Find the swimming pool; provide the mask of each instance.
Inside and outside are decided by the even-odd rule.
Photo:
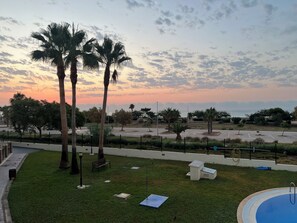
[[[257,223],[272,223],[270,222],[279,223],[296,223],[297,221],[297,213],[296,196],[294,199],[294,195],[290,194],[283,194],[285,195],[280,195],[269,199],[263,202],[258,208],[256,213],[256,217]]]
[[[244,199],[240,204],[237,211],[237,218],[239,223],[293,223],[297,223],[297,203],[293,204],[294,202],[294,196],[290,197],[289,188],[287,187],[285,188],[278,188],[261,191],[251,195]]]

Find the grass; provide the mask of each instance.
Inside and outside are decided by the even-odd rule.
[[[68,170],[64,171],[57,169],[60,153],[44,151],[31,154],[26,160],[19,172],[10,190],[9,200],[13,221],[19,223],[80,222],[78,223],[107,222],[113,223],[120,222],[134,223],[143,222],[170,222],[237,223],[236,214],[237,208],[242,199],[257,191],[270,188],[287,186],[295,177],[295,173],[284,171],[259,171],[253,168],[246,168],[207,164],[206,166],[217,169],[218,177],[214,180],[201,180],[197,182],[191,181],[185,175],[189,169],[187,162],[153,160],[112,156],[106,156],[112,162],[112,167],[98,172],[91,172],[91,163],[96,157],[87,155],[83,156],[83,183],[91,186],[84,190],[75,189],[79,182],[79,175],[70,175]],[[170,197],[158,210],[138,205],[147,195],[152,193]],[[133,194],[127,201],[116,199],[113,195],[121,192]],[[139,166],[140,170],[131,170],[131,166]],[[148,180],[148,191],[146,191],[146,176]],[[108,178],[112,183],[104,183]]]

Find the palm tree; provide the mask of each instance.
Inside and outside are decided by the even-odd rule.
[[[65,23],[60,24],[52,23],[46,27],[48,29],[43,29],[39,32],[34,32],[30,35],[35,39],[42,41],[39,46],[42,50],[36,50],[31,53],[31,58],[36,61],[42,60],[43,61],[50,61],[52,65],[56,66],[57,70],[57,74],[59,82],[60,110],[61,122],[62,144],[62,150],[61,159],[60,163],[59,168],[64,169],[68,168],[68,133],[66,112],[65,99],[65,91],[64,87],[65,71],[64,57],[67,51],[68,43],[69,38],[70,40],[69,24]]]
[[[73,23],[72,28],[72,32],[69,40],[68,53],[65,59],[65,65],[67,68],[70,64],[70,76],[72,87],[72,112],[71,117],[72,139],[72,148],[71,171],[72,174],[78,174],[79,172],[76,149],[76,92],[77,76],[78,78],[77,71],[77,67],[78,59],[82,57],[84,66],[92,69],[100,67],[99,66],[96,56],[92,52],[94,39],[93,38],[85,42],[87,36],[85,32],[82,30],[75,31]]]
[[[120,41],[114,44],[112,40],[107,37],[105,37],[102,45],[95,44],[95,48],[98,54],[98,62],[105,65],[104,78],[104,91],[102,111],[100,127],[99,139],[98,160],[98,164],[105,163],[104,152],[103,154],[104,134],[104,128],[106,112],[107,101],[107,97],[109,84],[111,79],[115,82],[117,81],[118,75],[116,68],[120,66],[122,62],[131,60],[131,58],[126,56],[125,47]],[[112,75],[111,74],[110,69],[113,64],[114,68]]]
[[[135,107],[135,105],[134,104],[130,104],[129,109],[131,109],[132,114]]]
[[[161,111],[160,110],[160,114],[168,124],[168,127],[167,128],[169,132],[171,128],[170,129],[170,124],[173,122],[177,121],[180,117],[180,111],[176,109],[168,108],[166,109],[165,109]]]
[[[212,132],[213,127],[212,126],[213,121],[216,117],[217,116],[217,112],[215,108],[211,107],[210,109],[206,109],[205,114],[205,119],[207,120],[208,124],[208,134],[211,134]]]
[[[182,140],[181,133],[190,128],[188,126],[183,124],[179,121],[176,122],[175,121],[171,127],[172,132],[176,133],[177,137],[176,135],[176,141],[180,141]]]

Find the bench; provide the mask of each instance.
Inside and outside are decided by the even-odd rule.
[[[92,172],[95,170],[100,170],[98,169],[103,168],[107,166],[110,168],[111,168],[111,162],[109,161],[104,162],[106,163],[100,163],[99,165],[98,161],[93,161],[92,164]]]

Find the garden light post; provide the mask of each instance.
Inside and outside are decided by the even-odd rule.
[[[91,143],[90,141],[91,145],[91,151],[90,155],[94,155],[92,145],[92,141],[93,135],[92,134],[90,135]]]
[[[79,153],[80,165],[80,185],[77,186],[78,189],[85,189],[85,185],[82,184],[82,160],[83,154],[81,153]]]

